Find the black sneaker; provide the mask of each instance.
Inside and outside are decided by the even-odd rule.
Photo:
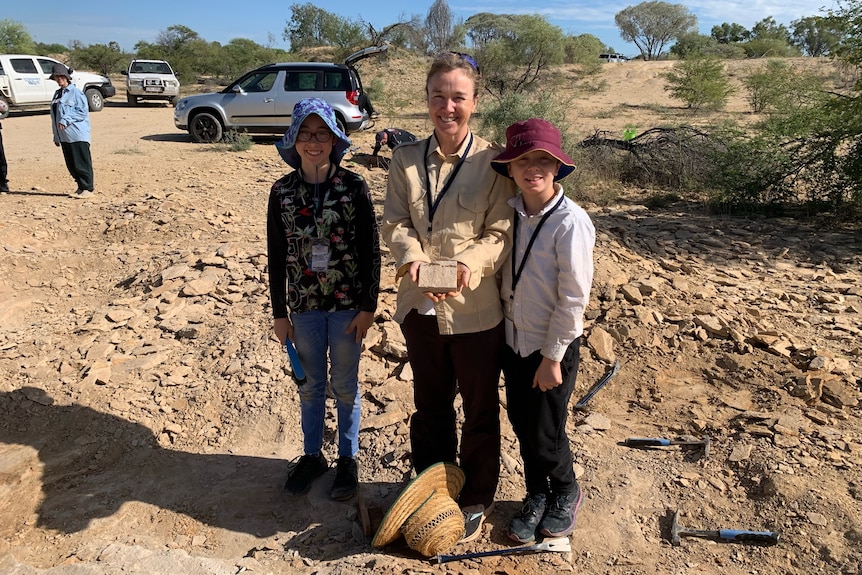
[[[464,534],[458,543],[465,543],[470,542],[478,538],[482,533],[482,527],[486,518],[492,513],[495,503],[493,502],[487,507],[481,504],[474,505],[465,507],[461,509],[464,518],[465,528]]]
[[[569,535],[575,529],[577,514],[582,502],[583,496],[580,487],[576,485],[574,492],[563,494],[557,494],[553,499],[539,525],[539,532],[544,535],[550,537],[561,537]]]
[[[520,543],[530,543],[536,540],[536,535],[537,527],[545,512],[547,499],[544,493],[533,495],[527,494],[520,512],[510,521],[506,532],[511,539]]]
[[[356,460],[352,457],[340,456],[337,462],[336,473],[330,495],[332,499],[339,501],[344,501],[350,499],[356,494],[358,486],[358,468]]]
[[[321,454],[314,455],[303,455],[298,460],[294,460],[289,468],[287,480],[285,484],[285,490],[294,495],[301,495],[308,492],[313,482],[327,471],[328,467],[325,457]]]

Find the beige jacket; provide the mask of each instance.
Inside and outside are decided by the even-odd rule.
[[[393,154],[389,172],[382,227],[383,237],[395,259],[398,272],[396,281],[400,280],[395,318],[400,324],[412,309],[420,309],[428,300],[407,274],[411,262],[418,261],[456,260],[469,267],[472,275],[468,286],[463,288],[460,296],[434,304],[440,333],[446,335],[478,332],[493,328],[503,319],[497,275],[511,247],[511,222],[513,211],[507,201],[515,195],[516,188],[513,181],[496,173],[489,164],[502,150],[473,134],[473,142],[460,170],[438,205],[431,222],[426,189],[426,164],[430,173],[432,199],[437,197],[437,174],[443,173],[444,183],[464,152],[471,137],[466,138],[457,154],[445,159],[440,151],[435,137],[399,146]]]

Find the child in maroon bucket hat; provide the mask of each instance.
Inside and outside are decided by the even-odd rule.
[[[574,530],[583,495],[574,475],[573,460],[566,428],[568,405],[574,389],[579,362],[584,312],[588,302],[593,276],[594,227],[586,211],[566,196],[559,181],[575,169],[574,163],[562,149],[560,131],[547,120],[535,118],[509,125],[505,150],[491,162],[497,172],[514,180],[519,189],[518,195],[509,201],[515,211],[513,223],[513,248],[504,265],[501,295],[503,302],[507,343],[503,362],[507,399],[508,416],[519,441],[527,491],[522,508],[509,523],[507,533],[515,542],[528,543],[539,537],[565,537]]]

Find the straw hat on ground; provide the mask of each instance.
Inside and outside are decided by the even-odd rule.
[[[407,485],[387,512],[372,541],[372,547],[382,547],[396,540],[399,536],[403,535],[409,547],[427,557],[431,557],[447,551],[459,541],[464,533],[464,520],[460,509],[455,500],[465,482],[464,472],[454,464],[441,462],[428,467]]]

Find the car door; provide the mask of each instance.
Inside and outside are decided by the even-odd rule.
[[[53,81],[54,88],[50,87],[46,77],[39,66],[36,59],[31,56],[17,56],[9,58],[9,68],[6,72],[9,77],[10,87],[14,95],[17,104],[32,104],[49,102],[54,92],[58,86]]]
[[[275,105],[279,74],[279,70],[263,70],[252,73],[238,81],[225,96],[222,103],[229,124],[236,128],[268,127],[275,124]]]
[[[281,129],[285,130],[291,125],[293,109],[297,102],[308,97],[320,97],[319,89],[323,80],[322,71],[318,69],[309,68],[285,69],[284,81],[280,86],[275,108],[276,124]]]

